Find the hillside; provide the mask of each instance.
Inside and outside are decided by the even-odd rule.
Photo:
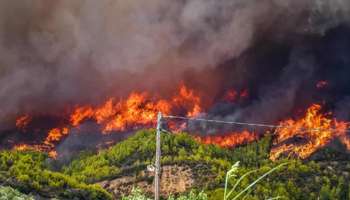
[[[163,133],[162,138],[162,163],[163,167],[162,182],[162,195],[166,196],[170,194],[182,193],[194,189],[198,191],[204,190],[208,195],[209,199],[222,199],[225,173],[236,161],[240,161],[241,165],[238,173],[238,177],[250,170],[260,168],[259,172],[252,175],[245,179],[239,187],[243,187],[263,173],[282,162],[289,162],[288,166],[270,175],[256,186],[245,199],[266,199],[272,197],[282,196],[286,199],[349,199],[349,177],[350,165],[346,160],[322,160],[321,157],[338,152],[330,151],[319,152],[318,161],[303,161],[291,159],[284,159],[274,162],[268,159],[271,138],[267,137],[256,142],[233,149],[223,149],[216,146],[199,144],[190,136],[184,133],[172,135]],[[154,161],[155,144],[154,139],[155,135],[153,130],[144,130],[110,148],[99,152],[97,154],[84,152],[69,163],[64,165],[52,160],[42,153],[28,152],[4,151],[0,153],[0,180],[2,185],[11,186],[24,193],[50,198],[55,197],[61,199],[119,199],[121,195],[129,193],[134,185],[148,193],[152,192],[153,174],[145,169]]]

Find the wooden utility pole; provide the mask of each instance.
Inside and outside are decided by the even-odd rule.
[[[155,179],[154,192],[155,200],[159,200],[160,190],[160,175],[161,167],[160,163],[161,153],[161,138],[160,136],[161,132],[162,114],[160,111],[158,114],[157,120],[156,137],[156,150],[155,169]]]

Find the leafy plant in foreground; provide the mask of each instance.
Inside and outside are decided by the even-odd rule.
[[[238,176],[236,175],[239,167],[239,161],[235,163],[227,173],[225,180],[224,199],[225,200],[231,199],[229,198],[235,191],[240,182],[246,177],[251,174],[258,171],[259,170],[253,170],[249,171],[240,177],[236,182],[230,191],[228,193],[228,183],[229,179]],[[244,193],[248,192],[248,195],[250,190],[250,189],[260,181],[267,176],[278,169],[287,164],[288,163],[283,163],[279,165],[269,170],[269,171],[262,175],[246,187],[242,190],[235,193],[237,193],[236,195],[232,197],[232,200],[235,200],[241,197]],[[282,197],[276,197],[274,198],[269,198],[272,199],[278,199]]]
[[[208,200],[207,195],[203,192],[195,193],[197,192],[191,191],[190,193],[186,195],[182,195],[178,197],[169,196],[167,200]],[[153,200],[149,198],[142,192],[142,190],[138,188],[133,188],[131,194],[122,198],[122,200]]]

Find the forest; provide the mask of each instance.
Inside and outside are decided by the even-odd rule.
[[[291,157],[285,157],[273,162],[269,158],[269,151],[271,144],[271,138],[267,137],[255,142],[232,149],[223,148],[213,145],[206,145],[199,143],[191,136],[185,133],[171,134],[165,133],[161,135],[162,145],[162,157],[161,162],[162,166],[186,166],[192,170],[193,185],[186,192],[163,195],[163,198],[202,199],[204,193],[207,199],[219,200],[223,199],[226,173],[237,161],[241,162],[235,177],[229,180],[228,185],[233,185],[238,179],[251,170],[257,171],[244,177],[233,193],[237,193],[263,174],[282,163],[286,163],[286,165],[267,176],[246,193],[244,199],[269,199],[273,198],[297,200],[318,199],[326,200],[341,199],[350,199],[349,177],[350,165],[346,160],[348,155],[333,155],[342,153],[330,148],[323,149],[307,160],[301,160]],[[155,130],[141,130],[134,135],[110,148],[96,152],[81,152],[66,163],[49,158],[47,154],[41,152],[27,151],[0,151],[0,182],[3,187],[0,191],[10,188],[16,192],[35,197],[65,199],[133,199],[129,195],[139,195],[151,198],[153,193],[144,192],[135,185],[140,181],[146,181],[149,185],[153,185],[153,175],[145,176],[141,173],[155,161]],[[116,179],[125,176],[135,177],[134,185],[129,186],[134,190],[119,196],[100,184],[103,181]]]

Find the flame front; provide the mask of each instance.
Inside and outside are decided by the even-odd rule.
[[[70,133],[72,128],[79,129],[82,124],[86,122],[92,122],[97,124],[102,134],[110,134],[116,132],[120,132],[134,130],[147,127],[153,127],[156,123],[157,114],[159,111],[166,115],[183,115],[194,118],[206,112],[199,94],[183,85],[180,85],[178,92],[168,98],[160,98],[149,93],[145,92],[133,92],[124,99],[110,98],[100,105],[83,105],[74,107],[65,118],[65,123],[60,126],[48,130],[46,137],[38,144],[18,144],[13,147],[18,150],[36,150],[48,152],[51,157],[58,157],[54,147]],[[332,119],[332,113],[322,114],[322,106],[318,104],[313,104],[308,108],[304,117],[298,120],[290,119],[280,122],[279,127],[275,131],[273,145],[270,154],[270,160],[277,160],[281,155],[290,155],[305,159],[321,148],[330,143],[333,139],[338,138],[344,145],[348,149],[350,149],[350,138],[347,132],[349,125],[345,122]],[[243,131],[203,136],[200,133],[193,137],[197,140],[205,144],[214,144],[224,147],[233,147],[258,140],[262,133],[250,132],[244,129]],[[230,90],[223,96],[224,100],[233,103],[233,101],[242,101],[249,96],[247,89],[237,93],[235,90]],[[16,127],[24,132],[34,117],[29,115],[22,115],[16,119]],[[187,123],[184,122],[179,125],[173,121],[169,121],[168,126],[172,131],[182,131],[187,129]]]
[[[234,132],[226,134],[221,135],[205,136],[195,136],[196,140],[204,144],[213,144],[218,145],[218,146],[227,148],[229,147],[231,148],[240,145],[255,141],[259,138],[257,134],[245,130],[241,132]]]
[[[314,104],[308,108],[306,113],[304,117],[298,120],[289,119],[280,123],[281,128],[278,128],[275,133],[276,137],[273,143],[274,147],[272,149],[270,153],[270,159],[275,160],[283,154],[294,155],[304,159],[308,157],[316,151],[330,143],[333,139],[338,137],[342,143],[346,145],[349,150],[349,143],[350,141],[348,136],[346,135],[348,126],[346,122],[339,122],[335,119],[331,119],[331,113],[323,114],[321,112],[322,107],[318,104]],[[300,138],[306,140],[304,142],[300,142],[290,141],[297,138]],[[292,142],[289,145],[288,142]]]
[[[63,136],[68,135],[69,131],[70,130],[66,127],[62,128],[55,128],[50,130],[47,137],[46,138],[44,142],[44,144],[50,146],[54,147],[54,142],[60,141]]]
[[[69,124],[67,124],[62,127],[55,127],[48,131],[48,134],[41,145],[32,145],[24,144],[16,145],[14,148],[18,150],[24,150],[33,149],[47,151],[49,151],[49,156],[56,157],[57,153],[53,150],[56,144],[69,134],[71,128],[79,128],[79,126],[86,121],[92,121],[99,125],[103,134],[109,134],[113,132],[119,132],[138,129],[144,127],[150,127],[155,125],[157,113],[161,112],[166,115],[170,114],[175,110],[183,110],[188,117],[196,117],[202,110],[202,103],[200,97],[195,92],[184,85],[180,85],[178,93],[174,94],[171,98],[165,99],[152,97],[148,92],[132,92],[127,98],[123,99],[110,98],[105,102],[98,106],[82,105],[84,106],[76,106],[68,117]],[[16,119],[16,127],[24,131],[26,126],[30,123],[31,119],[30,115],[23,115]]]
[[[124,131],[131,128],[133,129],[144,126],[153,125],[156,123],[156,117],[158,112],[161,112],[166,115],[170,114],[174,109],[181,108],[187,111],[186,115],[189,117],[193,117],[199,114],[202,110],[200,96],[195,95],[194,91],[187,88],[186,86],[182,85],[179,90],[179,93],[173,96],[170,100],[164,99],[160,99],[156,100],[152,99],[148,93],[138,93],[134,92],[130,94],[128,98],[125,100],[116,101],[115,99],[111,98],[102,105],[97,107],[85,106],[76,108],[70,116],[70,122],[73,127],[79,126],[83,122],[87,120],[93,120],[102,127],[102,132],[106,134],[115,131]]]

